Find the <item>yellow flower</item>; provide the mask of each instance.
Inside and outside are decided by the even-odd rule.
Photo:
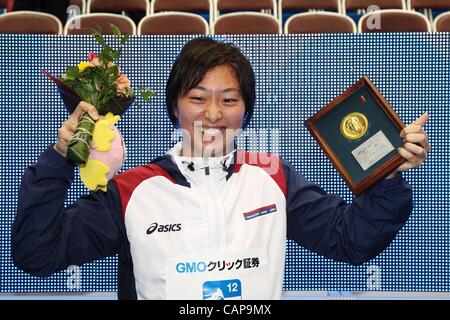
[[[96,150],[105,152],[109,151],[110,147],[110,142],[114,139],[115,135],[114,130],[110,127],[119,120],[120,116],[113,116],[112,113],[108,113],[105,118],[96,122],[93,133],[93,142]]]
[[[99,160],[90,157],[84,166],[80,166],[80,177],[85,186],[90,190],[94,191],[101,190],[105,192],[107,191],[107,175],[110,169],[106,164]],[[104,119],[96,121],[93,133],[93,142],[95,151],[106,152],[110,151],[110,143],[115,139],[115,134],[113,125],[121,118],[117,115],[115,116],[110,112],[105,115]]]
[[[101,190],[105,192],[107,191],[107,175],[109,171],[109,167],[100,161],[93,159],[89,159],[84,166],[80,166],[80,177],[85,186],[90,190],[94,191]]]
[[[82,62],[80,62],[77,66],[78,70],[80,73],[84,71],[85,69],[93,66],[90,62],[84,61]]]
[[[108,112],[105,116],[104,120],[106,120],[112,125],[116,124],[117,122],[120,118],[120,116],[118,115],[114,115],[110,112]]]

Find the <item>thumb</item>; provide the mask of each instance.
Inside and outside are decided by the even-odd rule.
[[[426,112],[422,115],[411,124],[419,125],[423,127],[429,119],[429,117],[428,112]]]

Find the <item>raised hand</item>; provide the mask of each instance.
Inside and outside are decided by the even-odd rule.
[[[431,151],[431,146],[429,143],[427,134],[423,128],[429,118],[428,112],[424,114],[402,130],[400,136],[403,137],[404,145],[398,149],[400,155],[408,161],[398,168],[397,167],[397,172],[402,172],[414,168],[421,166],[427,158],[427,154]]]
[[[96,108],[92,105],[82,100],[78,105],[74,112],[70,115],[68,119],[62,123],[61,127],[58,130],[58,138],[57,143],[53,146],[59,153],[65,157],[67,154],[68,144],[74,134],[79,120],[82,114],[87,111],[93,120],[98,120],[99,117]]]

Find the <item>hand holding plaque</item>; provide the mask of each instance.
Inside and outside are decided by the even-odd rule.
[[[398,152],[398,148],[403,146],[403,140],[400,134],[405,125],[373,84],[367,77],[363,78],[326,106],[312,117],[306,121],[306,125],[325,153],[342,176],[354,194],[359,195],[392,172],[406,161]]]

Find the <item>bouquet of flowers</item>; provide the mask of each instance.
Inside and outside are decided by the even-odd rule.
[[[99,30],[95,30],[92,34],[102,48],[100,54],[89,53],[87,61],[80,62],[77,66],[68,66],[65,74],[58,78],[43,70],[46,75],[54,81],[69,113],[73,112],[80,101],[83,100],[95,106],[101,118],[95,122],[86,111],[82,114],[74,135],[68,145],[67,158],[80,165],[80,175],[83,182],[88,188],[95,191],[99,189],[106,191],[107,180],[112,177],[121,166],[125,155],[124,145],[120,133],[114,125],[135,100],[135,94],[130,86],[130,82],[127,76],[121,73],[117,63],[121,53],[120,48],[128,41],[129,35],[122,35],[117,26],[111,25],[114,36],[118,43],[119,49],[114,49],[106,43]],[[137,87],[146,102],[155,94],[152,90],[142,87]]]

